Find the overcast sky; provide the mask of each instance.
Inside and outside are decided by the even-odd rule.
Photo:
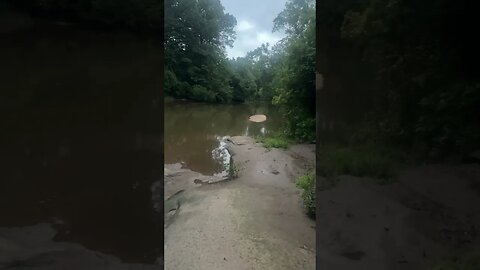
[[[237,20],[237,26],[235,28],[237,35],[233,48],[227,47],[227,53],[228,57],[233,58],[245,56],[247,52],[253,50],[258,47],[263,43],[269,43],[271,46],[284,37],[284,32],[272,32],[273,26],[273,20],[283,9],[287,0],[221,0],[226,12],[232,14]]]

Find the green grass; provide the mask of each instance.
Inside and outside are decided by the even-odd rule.
[[[303,189],[302,196],[307,215],[310,217],[315,218],[316,209],[315,204],[315,189],[316,185],[315,182],[315,177],[314,173],[310,173],[299,177],[299,178],[296,183],[297,187],[301,189]]]
[[[235,164],[232,157],[230,158],[229,169],[229,178],[232,179],[236,178],[238,177],[239,169]]]
[[[480,264],[475,265],[471,264],[454,262],[442,262],[432,267],[431,270],[479,270],[480,268]]]
[[[480,269],[480,254],[477,250],[477,252],[473,252],[469,254],[462,256],[463,258],[454,259],[450,259],[439,261],[433,264],[434,265],[428,269],[431,270],[476,270]]]
[[[268,137],[257,137],[256,140],[264,145],[264,147],[268,149],[275,148],[287,149],[290,145],[291,144],[291,140],[290,140],[284,136],[270,136]]]
[[[370,144],[363,144],[365,145],[350,146],[330,145],[326,145],[319,147],[319,159],[318,163],[320,167],[320,174],[327,177],[345,174],[361,177],[372,177],[384,181],[394,177],[393,163],[388,150],[378,145]]]

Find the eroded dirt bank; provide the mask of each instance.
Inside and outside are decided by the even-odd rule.
[[[315,269],[315,222],[305,216],[300,195],[300,190],[296,188],[294,182],[297,176],[313,169],[315,152],[313,145],[292,146],[290,150],[273,149],[269,151],[249,137],[232,137],[228,147],[233,159],[238,177],[232,180],[220,181],[222,179],[205,177],[197,173],[172,166],[167,166],[165,172],[165,215],[166,219],[165,238],[165,269],[276,269]]]
[[[403,170],[392,183],[385,185],[377,185],[371,179],[346,176],[339,176],[335,186],[318,192],[317,197],[318,202],[317,217],[318,221],[317,234],[319,238],[317,249],[318,259],[324,269],[334,270],[357,269],[381,270],[386,269],[425,270],[430,269],[442,259],[455,257],[460,258],[480,247],[478,237],[478,226],[480,222],[480,167],[477,163],[468,165],[431,165],[412,168]],[[317,178],[321,182],[327,179]]]

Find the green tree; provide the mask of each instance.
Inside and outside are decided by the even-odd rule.
[[[255,99],[255,95],[257,90],[256,78],[252,72],[251,64],[247,58],[239,58],[229,61],[233,71],[233,74],[230,82],[233,90],[233,101],[238,102],[243,102],[247,100]]]
[[[267,42],[267,44],[263,44],[256,49],[252,51],[247,53],[246,57],[251,63],[253,73],[256,79],[255,79],[257,86],[257,91],[255,94],[255,98],[259,100],[267,101],[271,101],[273,97],[274,93],[272,86],[272,81],[274,76],[275,70],[274,62],[275,58],[274,53]]]
[[[321,34],[319,48],[324,59],[322,68],[326,79],[331,84],[323,91],[321,109],[328,114],[328,104],[333,102],[335,107],[349,110],[352,117],[345,118],[349,125],[361,121],[368,125],[369,135],[364,137],[379,137],[389,142],[409,147],[418,144],[424,144],[429,151],[446,154],[456,152],[467,152],[479,147],[480,131],[478,124],[480,112],[478,104],[480,97],[480,84],[476,67],[479,57],[478,46],[480,45],[471,34],[474,29],[474,9],[468,1],[437,0],[428,2],[401,0],[352,0],[343,2],[339,6],[338,1],[326,0],[319,9],[321,21],[319,25]]]
[[[279,104],[285,108],[285,114],[287,121],[287,126],[286,131],[288,135],[303,140],[312,140],[315,136],[315,5],[314,1],[306,0],[289,0],[284,10],[278,15],[274,21],[274,30],[284,29],[287,36],[282,42],[285,50],[284,55],[277,68],[273,81],[273,85],[275,89],[275,95],[273,99],[274,104]]]
[[[225,53],[225,46],[232,46],[235,36],[234,26],[236,25],[236,20],[231,14],[226,14],[219,0],[188,0],[184,1],[174,0],[165,0],[166,9],[165,22],[165,74],[169,81],[165,86],[165,92],[177,98],[187,98],[201,101],[216,102],[229,102],[233,97],[233,91],[229,83],[231,77],[231,73]]]

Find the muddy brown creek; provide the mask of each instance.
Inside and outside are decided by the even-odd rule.
[[[165,142],[165,164],[172,164],[179,163],[183,167],[205,175],[213,175],[223,172],[228,161],[228,153],[225,148],[224,136],[248,136],[253,137],[267,135],[279,131],[283,123],[281,115],[277,108],[268,104],[230,104],[232,105],[198,103],[186,101],[167,99],[165,103],[165,126],[164,130]],[[249,116],[256,114],[267,114],[267,121],[259,123],[249,121]]]

